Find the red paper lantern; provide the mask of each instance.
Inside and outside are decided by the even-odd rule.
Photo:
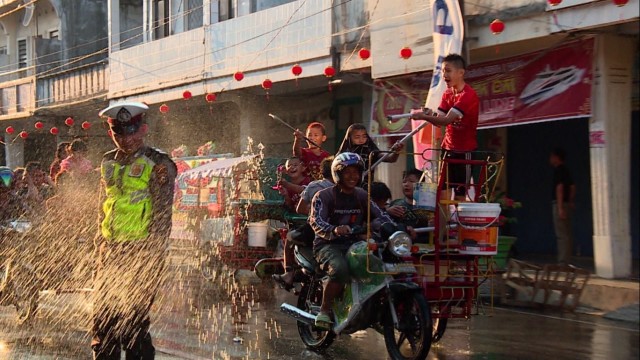
[[[234,79],[237,81],[242,81],[244,78],[244,74],[242,72],[238,71],[239,72],[234,73]]]
[[[41,122],[39,121],[34,124],[34,125],[37,130],[39,130],[43,128],[44,126],[45,125]]]
[[[327,66],[324,70],[324,75],[329,78],[335,76],[336,72],[336,70],[331,66]]]
[[[28,133],[26,131],[22,131],[19,133],[19,137],[23,139],[26,139],[28,137]]]
[[[619,7],[625,6],[628,2],[628,0],[612,0],[615,5]]]
[[[49,132],[51,133],[49,134],[56,135],[60,132],[59,131],[57,127],[52,127]]]
[[[270,90],[272,88],[273,84],[271,80],[269,79],[265,79],[262,83],[262,88],[266,90]]]
[[[167,104],[163,104],[159,107],[159,111],[164,114],[168,113],[169,111],[169,106]]]
[[[205,96],[205,100],[209,103],[215,102],[216,98],[216,94],[214,93],[207,93]]]
[[[370,50],[369,50],[365,48],[361,48],[358,53],[359,57],[363,60],[367,60],[371,55]]]
[[[81,124],[81,128],[84,130],[88,130],[91,126],[91,123],[87,121],[85,121]]]
[[[183,92],[183,98],[184,100],[188,100],[192,98],[192,94],[189,90]]]
[[[14,132],[15,131],[13,127],[12,126],[8,126],[5,130],[7,134],[12,135]]]
[[[74,119],[71,117],[69,117],[65,119],[65,122],[64,120],[65,125],[69,126],[69,127],[74,125]]]
[[[301,75],[303,69],[302,68],[299,64],[296,64],[292,66],[291,71],[293,74],[293,75],[297,76]]]
[[[548,0],[548,4],[551,6],[555,6],[559,5],[562,1],[563,0]]]
[[[503,32],[505,28],[505,24],[500,20],[499,19],[495,19],[490,25],[490,29],[494,35],[497,35]]]
[[[400,57],[401,57],[406,60],[407,59],[408,59],[412,56],[412,52],[411,48],[407,47],[405,47],[400,50]]]

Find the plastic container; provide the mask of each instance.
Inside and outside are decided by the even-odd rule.
[[[437,190],[437,184],[431,183],[420,182],[414,184],[413,196],[414,200],[414,204],[416,208],[421,209],[427,209],[425,210],[435,211],[436,200]]]
[[[498,246],[498,227],[492,226],[494,227],[480,228],[469,228],[461,227],[458,229],[459,253],[461,254],[474,255],[485,255],[489,256],[497,254]]]
[[[248,235],[248,247],[266,247],[268,230],[269,226],[265,223],[247,223]]]
[[[464,226],[479,227],[487,227],[496,223],[501,211],[500,203],[476,203],[470,202],[468,203],[459,203],[457,206],[457,219],[460,224]]]

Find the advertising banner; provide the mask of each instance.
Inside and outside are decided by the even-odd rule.
[[[470,67],[466,74],[466,80],[476,91],[480,99],[479,128],[485,128],[591,116],[591,88],[593,76],[592,68],[594,47],[594,38],[588,38],[583,40],[568,43],[558,47],[525,55],[482,64]]]

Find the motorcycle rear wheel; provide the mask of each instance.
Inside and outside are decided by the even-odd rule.
[[[429,352],[432,341],[432,323],[430,309],[423,295],[417,292],[411,292],[401,298],[394,304],[398,319],[398,327],[394,326],[393,320],[390,311],[387,311],[384,322],[384,336],[386,347],[391,359],[398,360],[425,360]]]
[[[336,336],[334,332],[330,330],[323,330],[311,325],[301,322],[297,322],[298,331],[302,341],[309,349],[320,352],[328,348],[333,342]],[[310,284],[304,284],[298,297],[297,307],[302,310],[311,313],[310,302],[312,302],[319,307],[322,301],[322,281],[316,281]],[[308,296],[311,290],[312,292],[311,296]]]

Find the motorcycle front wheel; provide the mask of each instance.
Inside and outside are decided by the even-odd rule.
[[[297,322],[298,331],[302,341],[310,349],[316,351],[322,351],[328,348],[333,342],[336,336],[336,335],[333,331],[320,329],[312,325],[301,322]],[[304,284],[298,297],[297,307],[303,311],[316,314],[312,310],[312,306],[318,308],[319,308],[322,302],[322,281],[315,281],[310,284]]]
[[[390,310],[386,312],[384,324],[384,337],[387,350],[391,358],[395,360],[422,360],[426,358],[430,350],[432,339],[432,323],[430,313],[430,309],[423,295],[418,292],[411,292],[397,299],[394,305],[398,320],[397,326],[394,325]]]

